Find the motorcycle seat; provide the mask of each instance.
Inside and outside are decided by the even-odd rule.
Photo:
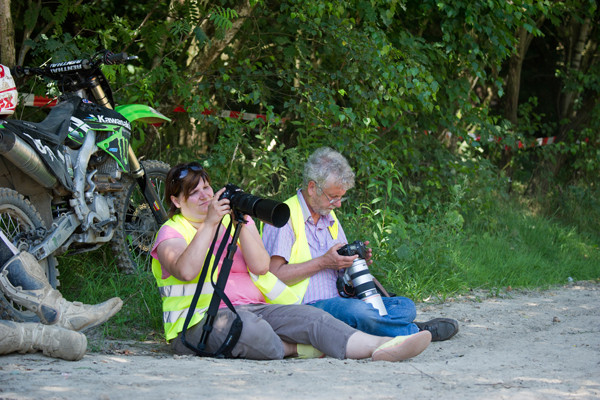
[[[16,120],[10,120],[10,124],[19,126],[27,132],[35,131],[35,137],[45,142],[57,145],[63,143],[68,133],[71,118],[77,106],[81,101],[81,97],[71,97],[66,100],[61,102],[54,106],[44,120],[40,122],[35,122]]]

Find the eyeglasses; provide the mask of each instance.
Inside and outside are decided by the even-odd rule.
[[[316,184],[316,185],[319,189],[324,196],[325,194],[325,196],[329,202],[330,205],[332,205],[339,201],[341,203],[347,200],[349,198],[347,197],[333,197],[333,198],[328,195],[327,194],[320,185]]]
[[[179,174],[177,175],[172,179],[174,181],[184,179],[188,174],[190,170],[197,172],[202,171],[203,167],[197,164],[193,164],[189,165],[190,164],[182,166],[179,170]]]

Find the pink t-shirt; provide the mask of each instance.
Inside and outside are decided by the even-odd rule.
[[[225,288],[225,293],[233,305],[260,304],[266,304],[264,297],[252,281],[249,274],[244,257],[239,247],[233,255],[233,261],[228,279]],[[169,226],[163,225],[158,233],[151,253],[152,257],[158,260],[157,252],[156,250],[158,245],[165,240],[175,238],[183,238],[183,235],[173,228]],[[218,238],[213,251],[214,255],[217,251],[226,232],[223,228],[223,234]],[[227,248],[226,246],[219,262],[219,272],[222,264],[227,254]],[[171,275],[162,267],[162,279],[168,278]],[[252,218],[246,217],[249,222],[245,225],[254,225]],[[221,301],[220,309],[227,306]],[[231,236],[229,236],[227,241],[231,241]],[[204,265],[204,260],[201,261]],[[232,230],[236,228],[232,227]]]

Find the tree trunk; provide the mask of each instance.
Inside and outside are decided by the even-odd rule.
[[[233,22],[233,26],[227,30],[224,38],[220,40],[215,39],[211,40],[210,45],[202,51],[194,44],[190,46],[186,69],[189,73],[189,77],[195,77],[197,82],[201,82],[204,71],[207,71],[223,52],[231,43],[246,20],[251,14],[255,6],[250,4],[249,0],[244,0],[240,6],[235,7],[238,17]],[[201,148],[203,153],[206,149],[206,142],[207,134],[197,122],[195,119],[190,119],[191,127],[180,130],[179,135],[179,145],[183,144],[187,146],[196,146]],[[200,26],[205,32],[209,30],[211,22],[208,18],[202,22]]]
[[[507,80],[505,88],[505,93],[504,116],[511,122],[514,127],[518,127],[518,112],[522,65],[527,52],[533,39],[533,35],[527,32],[526,28],[520,27],[518,34],[518,42],[516,52],[509,60]],[[511,162],[513,155],[510,149],[507,148],[502,154],[502,166],[506,171],[507,175],[511,178],[512,174]],[[537,26],[539,27],[544,23],[545,17],[538,19]]]
[[[15,39],[14,36],[14,28],[11,13],[11,0],[0,0],[0,63],[12,67],[16,65]]]
[[[579,125],[584,121],[588,119],[588,115],[593,112],[595,101],[590,102],[583,98],[581,93],[571,90],[564,92],[560,99],[560,120],[567,120],[570,122],[561,126],[557,136],[561,140],[571,129],[578,130]],[[565,27],[566,31],[578,32],[577,38],[572,50],[566,53],[572,55],[567,66],[571,69],[567,73],[579,72],[586,69],[586,65],[582,65],[583,54],[592,47],[588,41],[591,28],[591,21],[589,17],[584,20],[582,25]],[[558,155],[553,165],[553,174],[556,178],[569,156],[563,153]],[[581,106],[575,111],[575,101],[581,102]],[[574,20],[571,24],[579,24],[578,20]]]
[[[518,34],[519,39],[516,52],[510,59],[509,63],[507,81],[505,89],[505,94],[504,115],[515,127],[518,123],[518,111],[521,73],[523,61],[533,38],[533,35],[527,32],[524,28],[520,28]],[[537,23],[538,28],[542,25],[545,19],[543,16]]]
[[[223,39],[219,40],[215,39],[211,40],[211,44],[202,52],[194,57],[192,62],[188,65],[188,70],[196,76],[207,70],[212,63],[221,55],[224,50],[232,41],[246,20],[251,14],[255,6],[250,4],[249,0],[244,0],[241,5],[234,8],[238,15],[238,18],[233,21],[233,26],[228,30]],[[207,19],[201,24],[201,28],[206,32],[209,24],[213,22]]]
[[[573,54],[569,64],[570,69],[574,71],[579,71],[581,68],[581,61],[586,48],[586,44],[590,30],[591,19],[588,17],[581,26],[577,27],[580,29],[573,29],[573,31],[579,31],[579,34],[573,50],[570,54]],[[577,93],[574,91],[565,92],[561,100],[560,116],[560,120],[567,118],[573,118],[574,116],[573,106],[577,97]],[[575,20],[573,23],[577,23]]]

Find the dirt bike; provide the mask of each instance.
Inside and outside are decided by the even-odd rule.
[[[134,104],[115,106],[111,89],[100,67],[124,63],[138,58],[126,54],[103,51],[88,59],[81,59],[34,68],[16,66],[11,74],[19,78],[37,76],[55,81],[61,93],[57,103],[42,122],[37,123],[13,119],[0,119],[0,227],[18,249],[32,253],[43,266],[51,284],[55,287],[59,284],[56,257],[69,250],[69,254],[91,251],[109,243],[116,256],[118,269],[131,273],[139,268],[148,269],[150,264],[149,252],[154,235],[166,218],[163,200],[165,179],[170,165],[159,161],[139,161],[130,144],[132,122],[159,123],[171,120],[147,105]],[[0,313],[11,319],[26,321],[35,319],[34,314],[9,301],[0,294]]]

